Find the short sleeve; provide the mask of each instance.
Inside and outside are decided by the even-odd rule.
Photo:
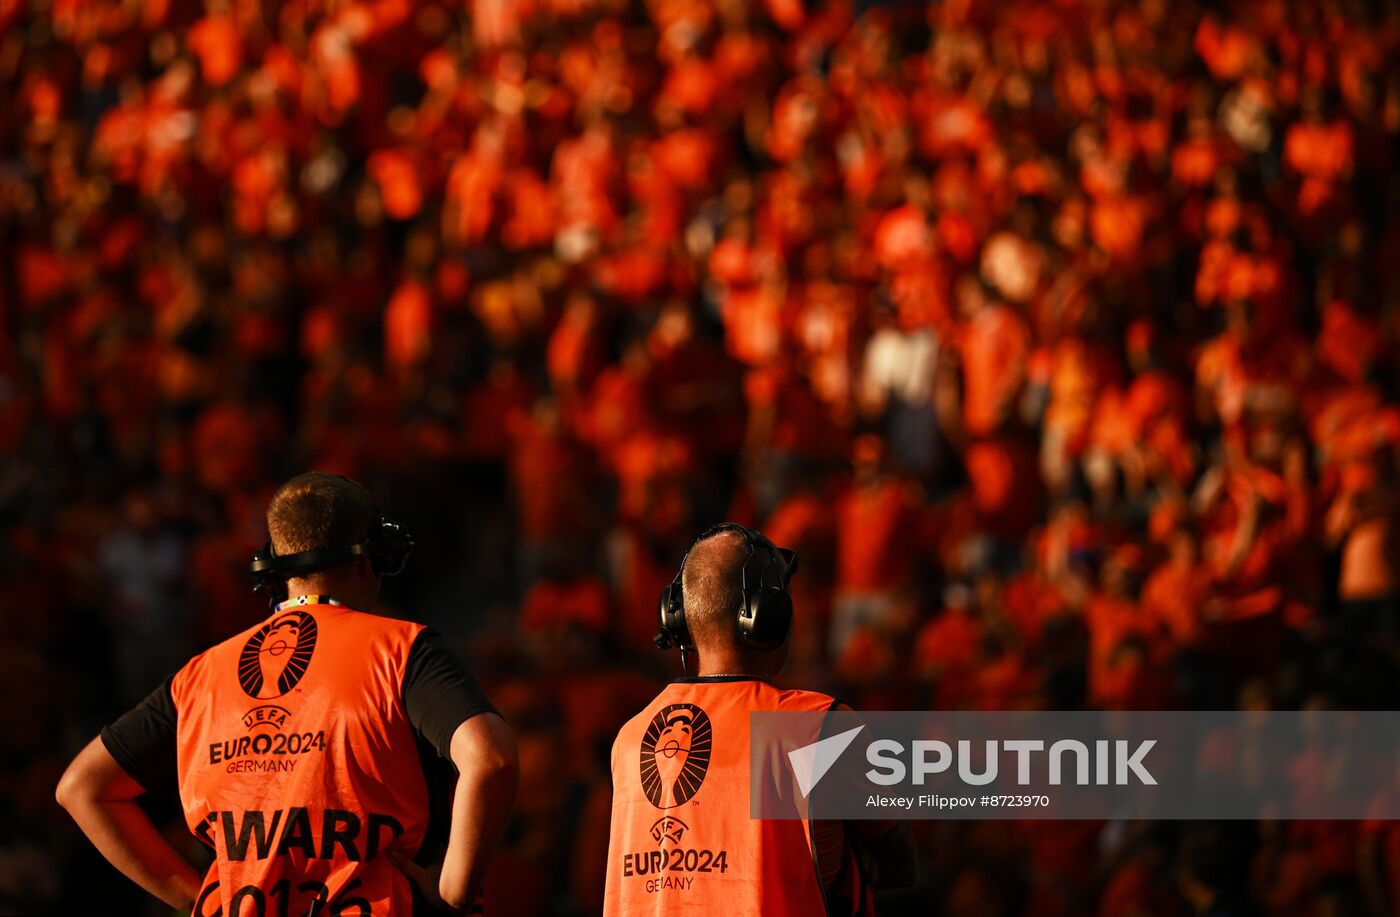
[[[174,676],[170,676],[138,705],[101,730],[100,736],[104,745],[123,770],[149,792],[174,784],[177,778],[176,710],[171,691]]]
[[[457,655],[449,649],[437,631],[425,628],[414,642],[406,664],[403,683],[403,697],[408,717],[415,730],[445,758],[450,759],[451,737],[461,724],[475,715],[496,711],[474,678]]]

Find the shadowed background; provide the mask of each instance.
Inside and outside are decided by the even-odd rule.
[[[917,4],[712,0],[289,0],[0,0],[0,908],[35,914],[159,913],[91,851],[51,799],[67,756],[192,653],[265,615],[244,573],[275,484],[308,467],[348,473],[368,485],[419,541],[408,571],[385,591],[386,610],[435,624],[461,649],[519,735],[524,779],[517,816],[490,880],[493,914],[593,914],[601,903],[612,735],[677,667],[651,647],[656,597],[695,531],[724,517],[750,523],[803,554],[791,684],[834,691],[864,708],[1394,708],[1396,688],[1397,359],[1400,15],[1394,2],[1127,0]],[[1399,915],[1400,834],[1391,823],[1205,824],[920,823],[924,884],[886,911],[964,915]],[[170,799],[151,804],[196,856]]]

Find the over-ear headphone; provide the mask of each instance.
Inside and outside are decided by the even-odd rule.
[[[705,531],[691,543],[673,580],[661,592],[658,608],[658,632],[654,642],[661,649],[679,648],[683,651],[694,646],[684,614],[682,579],[686,561],[696,544],[722,532],[731,531],[740,533],[749,551],[742,569],[742,600],[737,612],[737,634],[741,643],[754,649],[770,650],[782,645],[792,626],[793,610],[788,583],[797,570],[798,559],[795,551],[777,547],[760,533],[736,523],[721,523]]]
[[[401,573],[414,546],[414,540],[401,525],[379,514],[371,523],[365,541],[347,546],[317,549],[281,556],[275,555],[270,538],[253,556],[249,569],[254,585],[254,591],[266,595],[275,602],[286,597],[286,581],[289,577],[302,575],[349,561],[359,556],[367,555],[377,576],[394,576]]]

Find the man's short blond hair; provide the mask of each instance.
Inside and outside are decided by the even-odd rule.
[[[367,489],[350,478],[325,472],[313,471],[299,475],[285,483],[273,496],[267,512],[267,524],[274,551],[279,556],[361,543],[365,540],[376,512],[374,501]]]

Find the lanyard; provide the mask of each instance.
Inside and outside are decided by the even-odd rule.
[[[343,603],[327,595],[310,595],[304,594],[289,598],[274,605],[274,612],[281,611],[284,607],[308,605],[342,605]]]

